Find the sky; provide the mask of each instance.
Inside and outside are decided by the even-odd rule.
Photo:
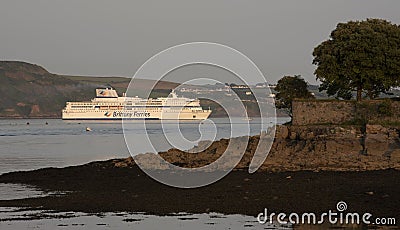
[[[312,54],[313,48],[328,38],[331,31],[336,27],[337,23],[352,20],[363,20],[367,18],[380,18],[388,20],[396,24],[400,24],[400,0],[279,0],[275,1],[261,0],[226,0],[222,1],[210,0],[195,1],[183,0],[156,1],[152,0],[36,0],[2,0],[0,4],[0,60],[19,60],[37,64],[42,66],[52,73],[75,75],[106,76],[122,76],[131,77],[144,62],[159,52],[173,46],[190,42],[212,42],[227,45],[246,55],[257,65],[269,82],[275,82],[283,76],[299,74],[312,84],[318,83],[313,74],[315,67],[312,63]],[[255,80],[250,78],[248,82]]]

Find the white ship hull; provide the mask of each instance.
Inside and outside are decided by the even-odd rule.
[[[126,119],[139,120],[143,119],[154,120],[204,120],[208,118],[211,112],[210,110],[192,111],[169,112],[167,111],[159,112],[135,111],[113,110],[81,111],[69,111],[63,110],[62,115],[62,120],[119,120]]]
[[[119,97],[115,90],[106,88],[107,89],[96,89],[96,97],[90,101],[82,102],[67,102],[65,107],[62,111],[62,120],[114,120],[129,119],[176,120],[206,120],[211,113],[211,110],[203,110],[198,99],[191,99],[177,96],[173,91],[170,98],[143,99],[138,97]]]

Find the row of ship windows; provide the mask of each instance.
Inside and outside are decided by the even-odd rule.
[[[122,106],[126,105],[131,106],[139,106],[148,105],[161,106],[164,104],[162,103],[149,103],[143,102],[145,103],[135,103],[134,105],[129,103],[128,104],[114,103],[98,103],[97,105],[102,106]],[[189,103],[191,102],[177,102],[169,101],[165,104],[170,105],[184,105]],[[74,106],[90,106],[88,107],[96,106],[92,104],[91,104],[81,104],[77,105],[71,105]]]
[[[176,109],[187,108],[194,109],[198,108],[200,109],[202,107],[195,106],[191,106],[179,107],[181,106],[175,107],[166,107],[168,106],[160,107],[121,107],[123,106],[119,107],[115,106],[115,107],[110,106],[110,107],[79,107],[72,106],[71,109],[91,110],[108,110],[113,109],[124,110],[122,109],[129,110],[141,110],[145,109],[150,110],[161,110],[167,108]]]
[[[109,107],[123,107],[128,108],[145,107],[164,107],[177,106],[194,107],[198,107],[198,105],[176,105],[172,104],[174,105],[143,105],[130,106],[114,105],[92,106],[71,106],[71,108],[83,108],[83,109],[88,108],[92,108]]]
[[[86,105],[101,104],[123,104],[121,103],[127,104],[148,103],[157,104],[161,104],[166,102],[175,103],[187,103],[197,101],[195,100],[177,100],[170,99],[166,100],[160,101],[151,100],[147,100],[129,101],[112,101],[102,102],[98,101],[94,102],[69,102],[67,103],[76,104]]]
[[[83,109],[85,110],[81,109],[73,109],[75,110],[70,110],[68,111],[80,112],[89,112],[87,111],[96,112],[100,112],[109,111],[107,110],[91,110]],[[202,111],[202,109],[182,109],[184,110],[178,109],[169,109],[171,110],[166,110],[163,112],[172,111],[188,111],[186,110],[193,111]],[[159,109],[147,109],[145,110],[135,110],[138,111],[148,111],[159,112],[163,111],[162,109],[158,110]],[[121,111],[125,111],[123,110],[118,110]],[[65,110],[67,111],[69,110]]]
[[[176,110],[172,109],[173,110],[159,111],[154,111],[157,112],[161,112],[168,113],[175,112],[188,111],[186,110],[178,110],[180,109]],[[64,112],[72,112],[77,113],[75,112],[81,113],[79,112],[85,113],[89,111],[87,110],[79,110],[67,111],[67,110]],[[194,113],[202,112],[204,111],[200,109],[198,110],[188,110],[191,112],[196,112]],[[141,112],[155,112],[152,110],[138,110]],[[105,111],[90,111],[93,112],[99,112],[103,113]]]
[[[119,108],[132,109],[145,107],[150,108],[152,107],[144,106],[71,106],[71,108],[76,109],[109,109]],[[169,107],[171,106],[159,106],[155,108],[162,108]],[[183,106],[186,107],[200,107],[198,106]],[[176,106],[179,107],[181,106]]]

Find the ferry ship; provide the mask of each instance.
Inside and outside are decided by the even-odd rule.
[[[147,119],[160,120],[164,119],[177,120],[203,120],[208,118],[212,111],[210,109],[204,110],[200,105],[200,99],[191,99],[183,97],[178,97],[174,91],[172,91],[169,97],[142,99],[138,97],[127,97],[125,94],[121,97],[119,97],[115,89],[109,88],[104,89],[96,89],[96,97],[90,101],[84,102],[67,102],[65,107],[62,111],[62,120],[110,120],[133,119]]]

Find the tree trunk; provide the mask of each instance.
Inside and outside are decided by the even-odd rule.
[[[357,101],[361,101],[362,99],[362,88],[363,87],[359,86],[357,88]]]
[[[374,94],[370,89],[368,92],[368,96],[370,99],[370,100],[374,99]]]

